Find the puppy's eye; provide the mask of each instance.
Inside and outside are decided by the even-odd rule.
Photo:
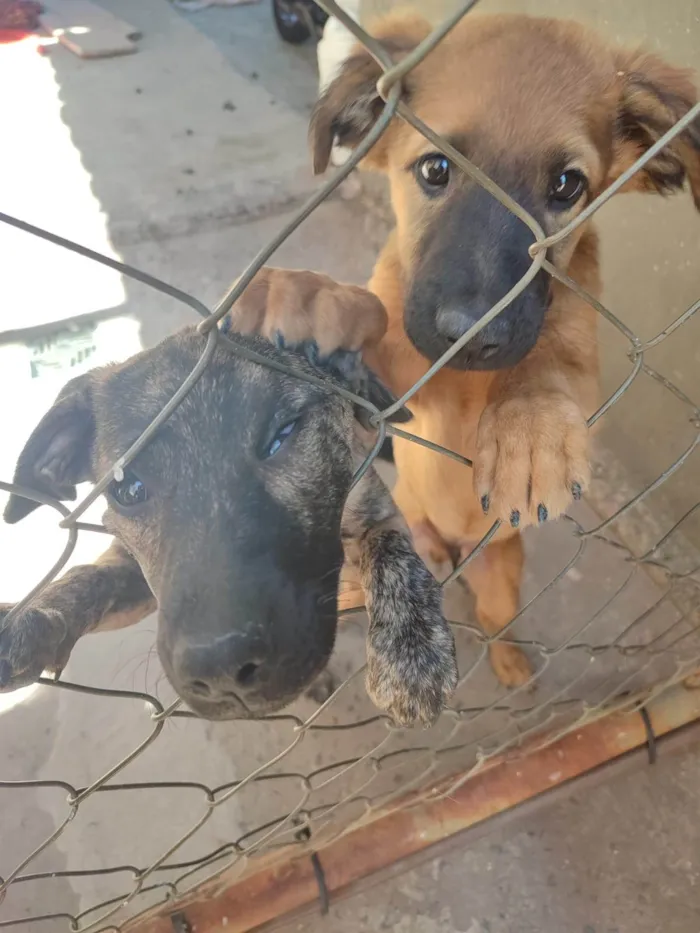
[[[553,182],[550,188],[549,197],[555,206],[565,208],[570,207],[578,201],[585,191],[587,186],[587,180],[584,174],[578,170],[574,169],[570,169],[560,174]]]
[[[282,427],[277,433],[270,444],[266,452],[266,457],[269,458],[274,456],[280,449],[289,436],[293,433],[297,423],[297,421],[292,421]]]
[[[450,177],[450,162],[444,155],[437,153],[422,157],[416,164],[415,170],[418,179],[423,188],[434,193],[436,189],[444,188],[448,184]]]
[[[143,482],[131,471],[125,471],[122,481],[113,480],[108,488],[108,492],[115,502],[124,508],[132,508],[147,501],[149,497],[149,493],[147,488]]]

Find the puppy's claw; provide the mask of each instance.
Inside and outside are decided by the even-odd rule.
[[[315,340],[311,340],[304,343],[304,351],[309,362],[314,366],[318,366],[321,358],[319,346]]]
[[[476,449],[474,453],[474,487],[480,497],[486,489],[490,494],[491,514],[516,528],[555,519],[569,508],[572,498],[578,501],[587,483],[589,472],[589,433],[587,423],[577,402],[563,392],[544,392],[535,394],[498,397],[485,408],[479,421]]]

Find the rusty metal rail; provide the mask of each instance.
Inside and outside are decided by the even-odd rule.
[[[392,802],[324,848],[321,857],[325,888],[330,895],[340,895],[352,885],[382,871],[400,859],[407,859],[477,826],[611,762],[640,750],[650,756],[650,735],[657,744],[678,732],[684,745],[699,741],[700,691],[677,686],[636,710],[614,713],[569,732],[551,743],[543,736],[533,738],[514,751],[493,758],[458,789],[447,794],[451,778]],[[226,872],[182,898],[176,907],[190,928],[212,933],[246,933],[319,900],[319,883],[310,859],[301,853],[291,861],[285,851],[254,860],[246,874],[227,879]],[[172,912],[159,907],[126,924],[123,933],[172,933]],[[692,723],[692,738],[682,730]]]

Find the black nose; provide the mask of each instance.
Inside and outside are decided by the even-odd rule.
[[[247,637],[239,631],[207,641],[188,640],[177,644],[172,654],[173,675],[178,690],[184,698],[210,703],[230,702],[246,704],[246,699],[260,693],[266,683],[270,681],[272,673],[269,661],[266,656],[269,650],[259,639]]]
[[[439,308],[436,315],[436,326],[438,333],[450,343],[455,343],[470,329],[481,320],[491,307],[484,303],[476,301],[459,305],[449,305]],[[467,343],[463,351],[472,360],[485,363],[499,356],[511,340],[510,326],[501,313],[474,335]]]

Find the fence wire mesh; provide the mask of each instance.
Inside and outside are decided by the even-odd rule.
[[[452,702],[432,731],[419,733],[394,729],[368,705],[361,683],[362,666],[355,665],[330,699],[308,716],[293,712],[234,725],[249,745],[264,751],[264,759],[249,758],[245,776],[229,782],[196,780],[124,781],[130,765],[164,739],[166,725],[180,722],[205,727],[192,714],[147,692],[102,689],[42,678],[43,687],[113,705],[116,719],[123,704],[143,704],[142,731],[130,751],[85,787],[63,779],[0,781],[4,807],[22,802],[22,790],[43,790],[61,797],[62,817],[41,842],[8,866],[9,852],[2,851],[5,875],[0,881],[4,915],[0,928],[60,921],[73,931],[118,930],[125,920],[152,905],[182,895],[218,873],[280,847],[298,848],[312,842],[317,849],[394,797],[413,791],[429,792],[439,778],[454,774],[447,795],[498,756],[541,732],[547,742],[613,709],[635,704],[685,677],[700,664],[698,595],[700,565],[679,543],[700,502],[659,536],[652,523],[645,525],[644,500],[681,468],[700,441],[700,409],[679,386],[648,364],[647,355],[699,312],[700,300],[650,340],[642,340],[607,308],[549,262],[546,250],[588,219],[700,114],[698,104],[569,224],[552,237],[502,189],[415,115],[401,96],[401,81],[477,3],[466,2],[399,63],[331,0],[320,5],[352,31],[383,69],[378,86],[385,105],[371,132],[346,163],[255,258],[214,309],[145,272],[0,212],[0,221],[103,264],[188,306],[203,319],[198,328],[208,338],[200,360],[171,402],[75,508],[3,481],[0,490],[20,493],[57,510],[66,545],[52,568],[12,612],[24,608],[68,564],[79,535],[97,530],[80,519],[117,473],[146,445],[204,372],[222,335],[217,326],[264,264],[360,162],[395,117],[407,122],[531,229],[530,267],[520,281],[390,409],[372,412],[380,433],[426,442],[388,423],[387,416],[410,399],[458,351],[521,293],[541,268],[586,300],[628,342],[629,374],[589,420],[592,426],[640,379],[652,379],[686,409],[692,436],[685,449],[654,481],[596,521],[577,507],[561,523],[535,532],[534,546],[547,548],[557,572],[527,578],[524,607],[498,636],[486,637],[455,602],[463,600],[458,575],[497,530],[498,523],[445,581],[447,611],[458,641],[460,683]],[[144,814],[152,812],[150,800],[166,801],[167,809],[158,812],[167,830],[169,810],[185,814],[187,826],[150,858],[91,867],[91,852],[81,850],[82,862],[59,871],[42,869],[42,854],[67,833],[82,809],[133,807],[137,796]],[[26,885],[47,886],[66,878],[76,890],[98,878],[101,895],[75,913],[62,908],[18,919],[11,916],[12,891]],[[537,662],[530,684],[507,692],[495,686],[484,658],[494,637],[525,646]],[[220,819],[228,840],[211,851],[193,850],[204,824]],[[542,613],[562,618],[555,632],[537,625]],[[588,598],[572,601],[571,581],[588,590]],[[638,531],[633,541],[624,533],[627,522]],[[186,745],[188,732],[173,735]],[[136,839],[133,852],[145,851]]]

